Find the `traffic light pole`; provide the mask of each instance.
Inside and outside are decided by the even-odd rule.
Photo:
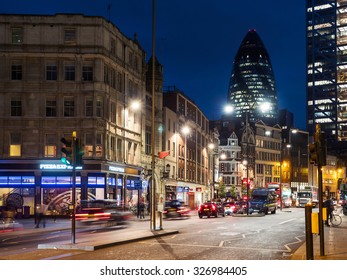
[[[319,162],[318,167],[318,178],[319,200],[319,212],[318,216],[319,222],[320,242],[320,256],[324,256],[325,255],[324,240],[324,225],[322,217],[323,205],[323,196],[322,177],[322,166]]]
[[[71,222],[72,220],[71,229],[71,243],[74,244],[76,243],[76,194],[76,161],[77,153],[76,132],[74,131],[72,135],[72,151],[73,149],[72,158],[72,214],[71,212],[72,216]]]
[[[71,238],[73,245],[76,239],[75,236],[76,229],[75,225],[76,203],[76,167],[83,165],[82,157],[84,153],[81,147],[80,139],[77,139],[77,135],[76,131],[73,131],[71,137],[61,138],[61,141],[64,145],[61,151],[64,155],[61,159],[63,163],[67,165],[72,167],[72,172],[71,177],[72,175],[71,200],[71,204],[69,204],[69,213],[71,216],[72,227],[71,234]]]
[[[71,236],[71,243],[74,244],[75,244],[76,240],[76,206],[75,208],[76,200],[76,168],[77,167],[73,166],[72,173],[72,212],[72,220],[71,229],[72,227]]]
[[[314,139],[314,143],[309,145],[310,159],[311,164],[317,165],[318,171],[318,182],[319,198],[318,196],[319,210],[318,216],[319,222],[320,248],[320,256],[325,256],[324,239],[324,227],[322,211],[323,211],[323,194],[322,171],[322,166],[326,166],[326,144],[325,133],[321,131],[318,123],[316,126],[316,131]]]

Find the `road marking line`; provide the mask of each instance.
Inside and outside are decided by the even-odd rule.
[[[179,244],[160,242],[155,243],[153,242],[148,242],[142,241],[144,242],[138,242],[144,244],[158,245],[162,246],[163,245],[173,246],[192,247],[214,248],[231,249],[247,250],[266,251],[285,252],[291,253],[291,250],[286,250],[267,248],[260,248],[248,247],[250,248],[244,247],[232,247],[230,246],[220,247],[221,242],[218,246],[214,245],[201,245],[183,244]]]
[[[290,222],[294,220],[296,220],[296,218],[292,218],[294,219],[291,219],[284,221],[278,224],[280,225]]]

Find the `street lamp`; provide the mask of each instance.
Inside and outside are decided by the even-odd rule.
[[[132,100],[129,104],[129,106],[132,110],[134,113],[134,125],[136,117],[135,114],[138,111],[140,111],[140,124],[138,129],[134,128],[134,132],[135,131],[139,130],[139,134],[138,134],[140,139],[139,140],[140,146],[142,143],[142,118],[141,105],[142,105],[140,100]],[[140,187],[138,187],[138,191],[137,208],[137,216],[139,219],[140,215],[140,195],[142,195],[142,193],[140,191]],[[140,155],[139,159],[141,157]],[[140,152],[141,154],[141,149]]]
[[[190,128],[188,126],[184,126],[182,129],[182,133],[184,134],[184,181],[187,181],[187,134],[191,133],[190,132]]]
[[[215,198],[215,166],[215,155],[218,155],[218,153],[216,154],[214,150],[215,149],[215,145],[212,143],[211,142],[208,146],[211,152],[210,153],[212,157],[212,176],[211,193],[211,200]]]

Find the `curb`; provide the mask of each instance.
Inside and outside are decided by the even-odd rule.
[[[132,242],[136,242],[149,239],[155,238],[157,237],[170,235],[174,234],[178,234],[180,232],[177,230],[173,230],[169,231],[165,231],[147,232],[144,235],[137,237],[115,241],[111,241],[99,244],[84,244],[83,246],[83,241],[78,244],[59,243],[51,244],[38,244],[38,249],[53,249],[74,250],[93,251],[95,250],[112,246],[120,245]]]

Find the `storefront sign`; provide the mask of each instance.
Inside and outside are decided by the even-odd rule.
[[[122,167],[113,166],[109,166],[109,171],[118,172],[124,173],[125,171],[126,170]]]
[[[72,170],[73,167],[68,165],[62,164],[40,164],[40,169],[43,170]]]
[[[189,192],[190,188],[189,190],[189,187],[185,186],[187,187],[177,187],[176,190],[178,192]]]
[[[201,192],[202,190],[202,188],[201,187],[197,187],[196,190],[196,192]]]

